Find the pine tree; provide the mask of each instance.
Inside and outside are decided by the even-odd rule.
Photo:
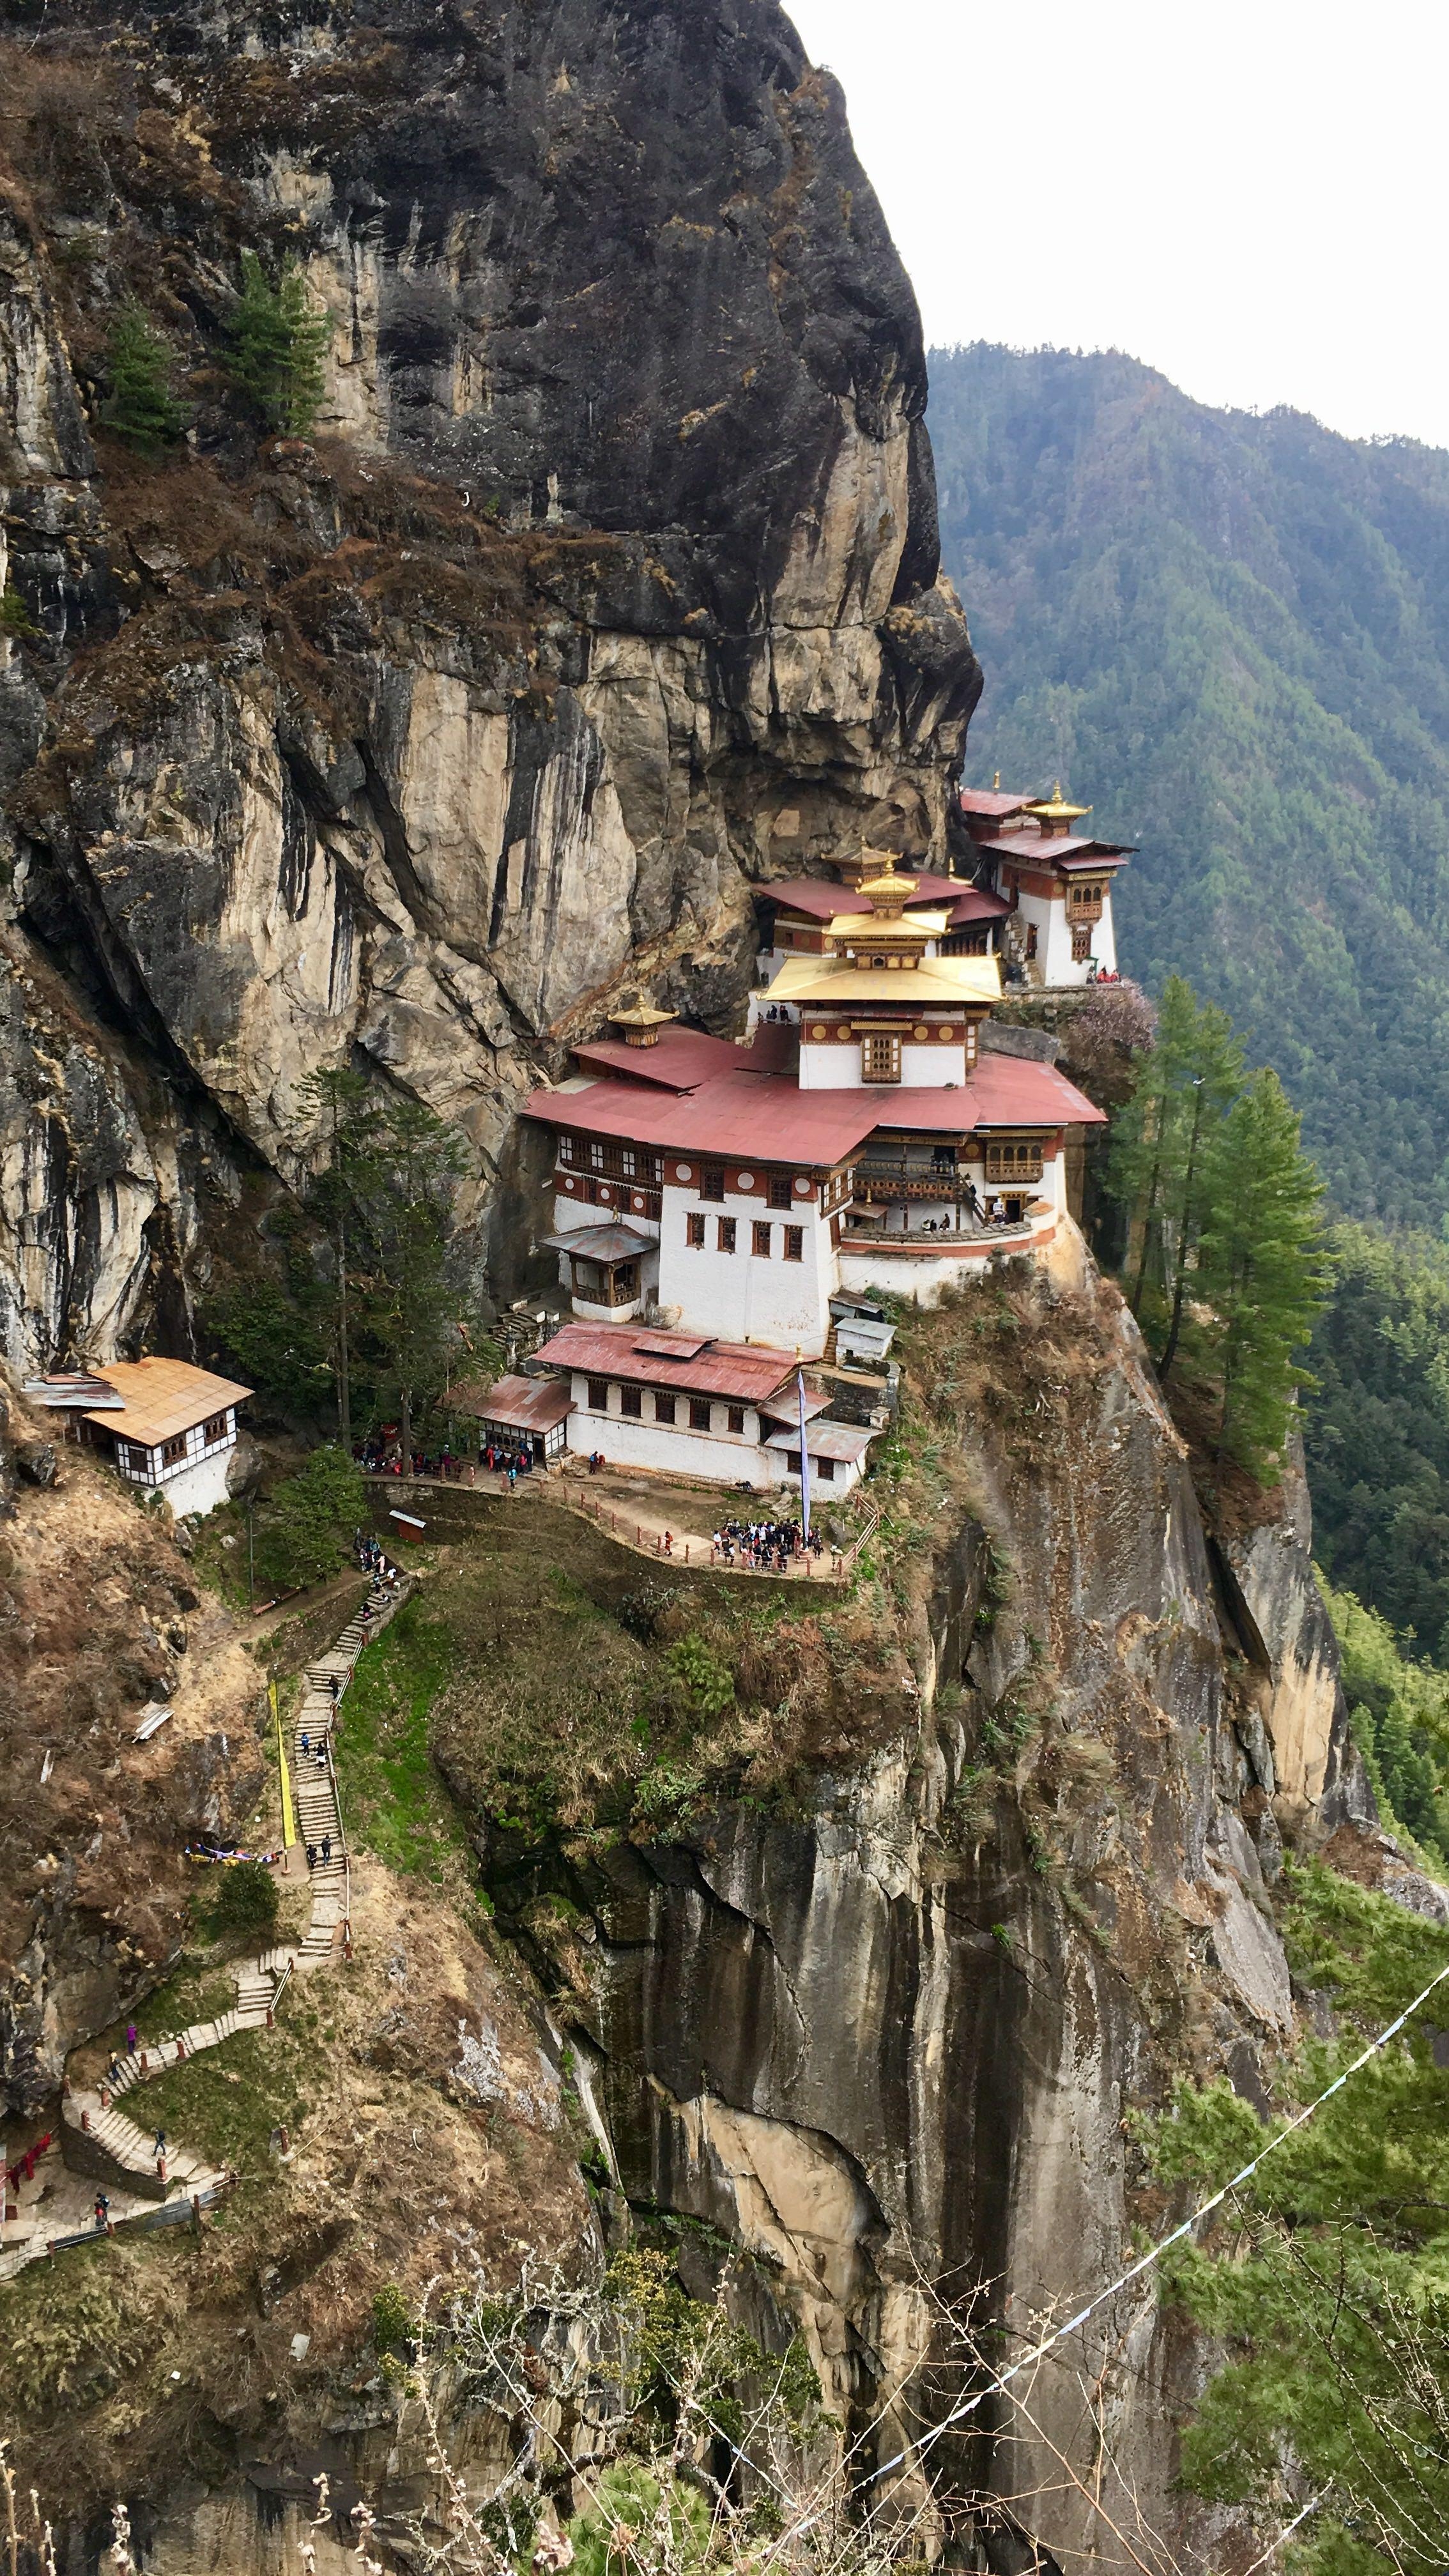
[[[333,336],[330,321],[311,312],[304,276],[295,262],[287,262],[275,287],[270,284],[254,251],[242,252],[242,289],[230,327],[232,377],[271,429],[293,436],[306,436],[314,422],[325,391],[324,361]]]
[[[123,306],[112,323],[108,353],[108,369],[111,391],[99,414],[106,424],[146,453],[179,439],[188,424],[188,412],[169,390],[173,352],[169,342],[152,325],[143,310],[133,302]]]
[[[1171,977],[1164,988],[1155,1042],[1141,1069],[1133,1097],[1114,1123],[1111,1186],[1129,1210],[1137,1240],[1131,1290],[1132,1309],[1141,1321],[1149,1295],[1165,1307],[1165,1335],[1158,1366],[1166,1376],[1178,1349],[1189,1275],[1195,1263],[1206,1210],[1206,1178],[1213,1139],[1244,1078],[1241,1046],[1222,1010],[1200,1003],[1182,978]]]
[[[1265,1482],[1276,1481],[1296,1388],[1308,1382],[1295,1360],[1323,1303],[1330,1275],[1322,1213],[1323,1186],[1300,1144],[1300,1122],[1273,1072],[1259,1071],[1228,1113],[1211,1145],[1205,1166],[1206,1205],[1199,1268],[1205,1297],[1217,1313],[1216,1344],[1222,1382],[1220,1426],[1221,1447]]]

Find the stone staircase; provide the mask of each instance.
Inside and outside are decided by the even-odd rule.
[[[311,1906],[308,1927],[300,1939],[273,1945],[236,1969],[235,2003],[227,2012],[119,2059],[114,2083],[63,2091],[59,2141],[38,2164],[17,2220],[0,2227],[0,2280],[8,2278],[67,2234],[66,2218],[77,2230],[89,2224],[90,2185],[108,2192],[113,2225],[177,2194],[193,2199],[211,2198],[231,2179],[181,2148],[158,2155],[155,2130],[144,2130],[117,2107],[122,2098],[167,2069],[230,2038],[237,2031],[268,2026],[289,1976],[316,1968],[332,1958],[339,1926],[350,1957],[350,1864],[336,1786],[331,1743],[339,1709],[362,1649],[385,1628],[413,1587],[406,1579],[393,1590],[374,1583],[367,1600],[368,1617],[353,1617],[329,1651],[307,1669],[301,1704],[293,1723],[293,1781],[299,1838],[316,1857],[309,1864]]]

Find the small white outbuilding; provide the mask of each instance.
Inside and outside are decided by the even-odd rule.
[[[253,1391],[182,1360],[149,1356],[135,1362],[110,1363],[99,1373],[121,1406],[112,1401],[82,1416],[98,1445],[113,1444],[115,1468],[127,1483],[162,1495],[176,1516],[208,1513],[227,1499],[227,1473],[237,1438],[236,1409]]]

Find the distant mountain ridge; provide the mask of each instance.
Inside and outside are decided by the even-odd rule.
[[[937,460],[944,562],[964,597],[987,686],[970,734],[967,779],[1036,786],[1060,775],[1103,830],[1140,843],[1118,904],[1124,968],[1155,987],[1174,969],[1229,1008],[1304,1111],[1305,1133],[1338,1205],[1355,1214],[1439,1227],[1449,1207],[1449,454],[1407,442],[1353,443],[1297,413],[1220,413],[1190,400],[1152,369],[1117,354],[1021,353],[983,344],[931,355],[930,423]]]

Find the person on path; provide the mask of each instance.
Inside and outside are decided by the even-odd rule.
[[[309,1842],[305,1845],[307,1864],[310,1870],[317,1866],[317,1849],[313,1843]]]
[[[97,2231],[108,2231],[109,2219],[109,2197],[104,2191],[100,2190],[95,2194],[94,2208]]]
[[[309,1730],[302,1730],[300,1737],[300,1745],[303,1756],[309,1755],[311,1748]]]
[[[107,2083],[113,2089],[121,2082],[121,2070],[118,2058],[113,2051],[107,2070]]]
[[[128,2054],[135,2054],[137,2048],[138,2036],[137,2027],[133,2022],[127,2023],[126,2036]]]
[[[332,1853],[330,1832],[323,1834],[321,1849],[322,1862],[324,1866],[330,1864]]]
[[[333,1703],[335,1707],[340,1698],[340,1681],[338,1675],[334,1672],[329,1675],[329,1685]]]
[[[155,2132],[153,2151],[158,2160],[164,2158],[167,2148],[167,2133],[164,2127],[158,2127]]]

